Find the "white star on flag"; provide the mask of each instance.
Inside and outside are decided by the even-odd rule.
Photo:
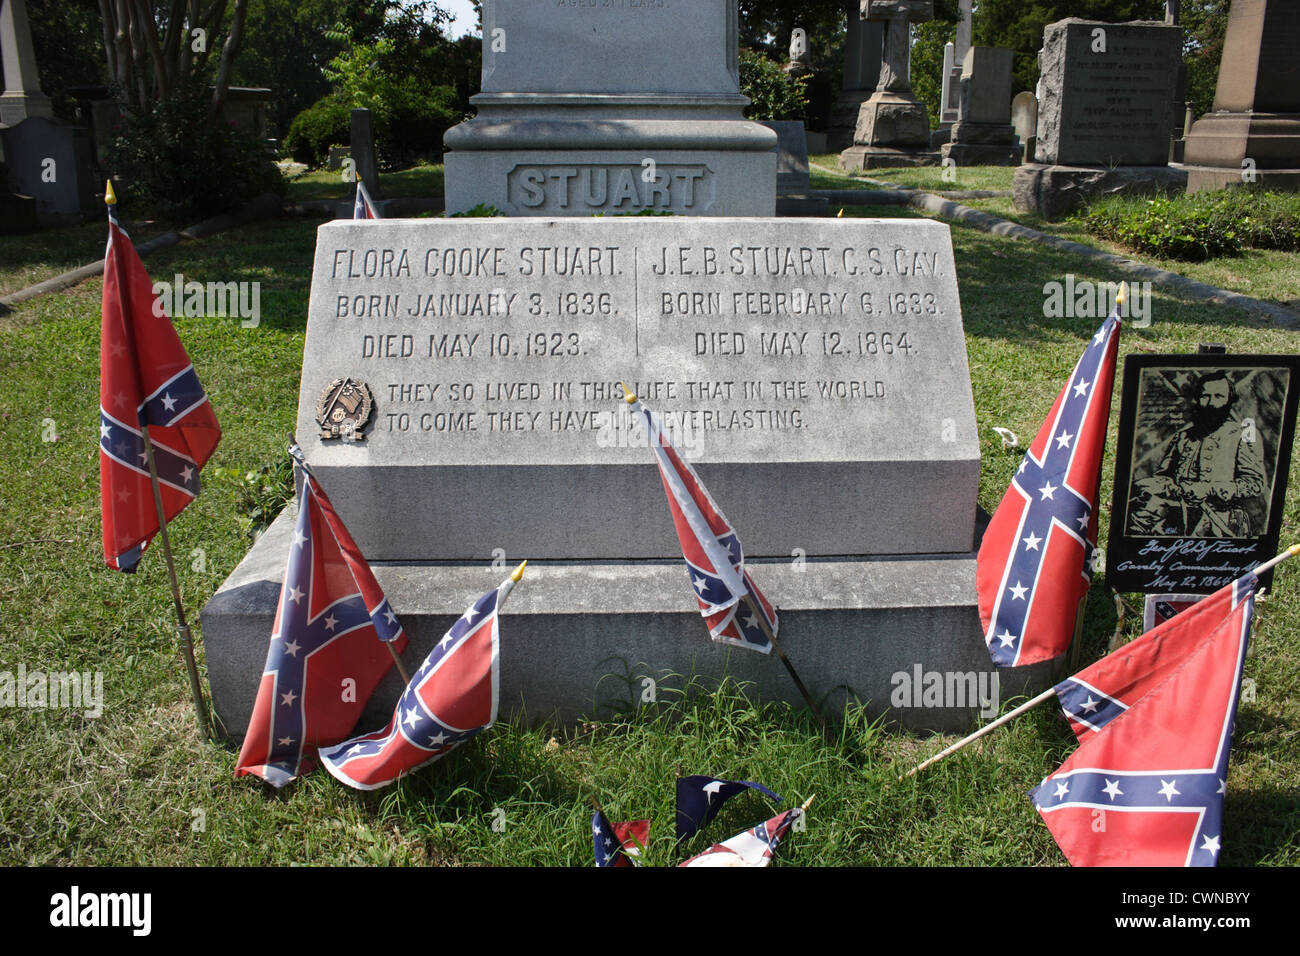
[[[1014,600],[1024,600],[1028,589],[1021,585],[1019,579],[1015,585],[1008,589],[1011,593]]]
[[[1208,851],[1217,858],[1217,853],[1220,849],[1220,836],[1211,837],[1203,833],[1204,844],[1199,849]]]
[[[297,696],[292,689],[288,692],[281,695],[283,705],[292,706]]]
[[[1050,480],[1045,486],[1039,489],[1040,493],[1042,496],[1042,500],[1054,499],[1054,492],[1058,489],[1050,484]]]
[[[1175,787],[1176,780],[1164,781],[1162,778],[1161,782],[1162,786],[1159,792],[1162,795],[1166,796],[1168,801],[1172,803],[1172,796],[1181,794]]]
[[[1086,393],[1090,385],[1087,381],[1082,381],[1073,388],[1077,397],[1083,397]]]
[[[1107,779],[1106,785],[1102,790],[1109,795],[1112,801],[1118,796],[1123,795],[1123,791],[1119,788],[1118,780],[1111,780]]]
[[[166,393],[163,398],[164,409],[169,412],[174,410],[178,400],[171,398],[170,394]]]
[[[1041,537],[1037,536],[1031,531],[1031,535],[1023,539],[1027,550],[1032,550],[1037,551],[1042,541]]]

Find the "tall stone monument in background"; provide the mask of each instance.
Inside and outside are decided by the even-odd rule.
[[[1171,136],[1171,118],[1181,60],[1182,28],[1155,22],[1106,23],[1071,18],[1047,25],[1040,57],[1041,72],[1037,93],[1038,106],[1036,162],[1018,167],[1012,178],[1015,208],[1051,219],[1077,209],[1092,196],[1113,193],[1145,194],[1182,191],[1187,173],[1168,165]]]
[[[1300,5],[1292,0],[1232,0],[1213,110],[1195,123],[1187,135],[1184,158],[1189,192],[1221,188],[1229,185],[1254,182],[1271,189],[1300,190]]]
[[[937,147],[949,141],[951,128],[958,120],[961,78],[966,55],[971,46],[972,34],[972,0],[959,0],[959,20],[956,26],[954,42],[945,43],[941,80],[941,97],[939,123],[932,135],[932,145]]]
[[[933,165],[939,162],[939,153],[930,150],[931,135],[927,110],[913,95],[910,77],[910,24],[933,19],[933,0],[861,0],[861,14],[864,19],[885,22],[884,49],[879,81],[875,93],[861,106],[853,145],[840,154],[840,164],[843,168],[857,170],[892,166]]]
[[[739,91],[737,0],[695,0],[665,4],[557,4],[551,0],[484,0],[482,91],[471,99],[478,116],[449,130],[444,139],[447,213],[460,213],[482,203],[514,216],[576,216],[655,209],[686,215],[771,216],[776,196],[775,134],[742,116],[749,101]]]
[[[851,0],[848,4],[844,67],[841,93],[833,109],[827,144],[829,150],[838,152],[852,145],[861,107],[875,91],[879,81],[883,40],[883,22],[869,21],[861,17],[860,0]]]

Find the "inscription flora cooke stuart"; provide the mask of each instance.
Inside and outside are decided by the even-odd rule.
[[[375,384],[377,436],[393,435],[409,450],[414,442],[436,443],[440,460],[447,455],[506,461],[519,454],[600,459],[600,444],[626,445],[631,422],[618,403],[622,377],[659,410],[690,451],[725,433],[727,453],[804,454],[789,437],[812,431],[816,443],[897,442],[888,429],[916,407],[942,407],[945,379],[953,374],[950,350],[936,345],[961,334],[947,230],[918,228],[875,231],[721,220],[683,230],[680,220],[640,220],[521,223],[486,230],[442,229],[439,243],[392,241],[418,233],[390,223],[383,232],[352,228],[319,249],[312,322],[327,347],[304,365],[325,381],[351,374]],[[935,420],[934,441],[955,441]],[[367,234],[388,240],[371,246]]]

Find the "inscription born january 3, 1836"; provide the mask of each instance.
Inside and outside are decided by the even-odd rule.
[[[733,518],[806,482],[803,498],[846,511],[839,519],[808,522],[766,514],[746,550],[788,554],[795,544],[829,554],[960,551],[971,545],[957,529],[950,542],[932,514],[902,535],[910,511],[927,507],[920,486],[954,480],[979,467],[952,253],[947,228],[931,223],[891,223],[887,235],[874,223],[641,220],[332,223],[320,230],[305,356],[299,431],[324,481],[357,485],[335,499],[359,503],[353,533],[371,558],[464,556],[474,535],[455,501],[469,486],[430,480],[433,472],[474,481],[475,495],[520,492],[524,480],[550,483],[527,492],[533,508],[549,493],[594,495],[567,535],[556,538],[556,522],[514,512],[498,531],[529,554],[587,557],[604,542],[613,556],[670,556],[671,541],[640,527],[648,514],[610,483],[616,469],[646,464],[644,447],[619,399],[621,378],[654,404],[689,455],[714,467]],[[348,377],[369,383],[377,404],[365,447],[320,440],[309,421],[323,386]],[[809,516],[808,501],[776,509]],[[872,481],[894,486],[890,502]],[[400,500],[404,516],[384,516]],[[592,537],[576,541],[586,521]]]

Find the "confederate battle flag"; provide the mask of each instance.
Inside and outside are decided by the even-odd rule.
[[[376,686],[395,661],[383,644],[388,641],[399,656],[407,642],[400,624],[364,558],[295,446],[290,451],[304,471],[302,498],[260,687],[236,769],[236,776],[255,774],[279,789],[314,766],[317,749],[342,742],[353,729]]]
[[[1214,866],[1222,845],[1224,795],[1227,789],[1228,761],[1258,580],[1251,573],[1059,685],[1056,693],[1082,745],[1030,795],[1067,859],[1074,865],[1171,866]]]
[[[160,525],[151,482],[143,428],[147,426],[157,471],[165,519],[169,522],[195,498],[200,491],[199,474],[222,436],[213,410],[184,349],[127,234],[119,227],[110,191],[108,246],[106,251],[102,302],[100,464],[103,540],[107,566],[131,573]]]
[[[1026,665],[1055,658],[1067,649],[1073,636],[1079,603],[1088,592],[1097,537],[1097,498],[1116,364],[1120,324],[1117,310],[1109,317],[1090,342],[1021,463],[983,537],[977,560],[977,588],[980,617],[990,655],[998,668]]]

